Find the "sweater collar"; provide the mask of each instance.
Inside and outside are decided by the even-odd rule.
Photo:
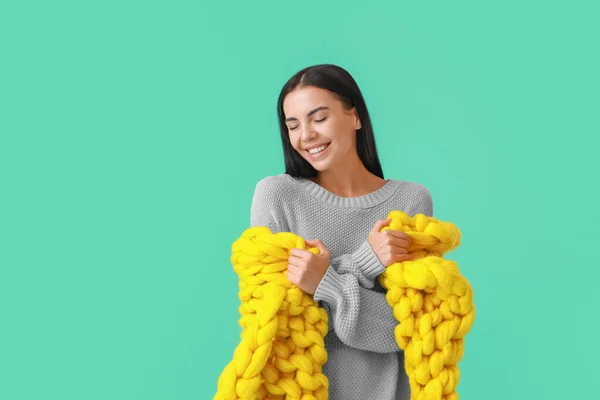
[[[375,191],[358,197],[341,197],[330,192],[321,186],[307,178],[303,178],[293,177],[287,174],[282,174],[298,184],[312,196],[333,206],[345,208],[370,208],[382,203],[389,199],[394,192],[401,186],[402,182],[390,179],[381,187]]]

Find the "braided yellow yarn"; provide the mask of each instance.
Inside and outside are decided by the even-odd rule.
[[[391,264],[378,278],[382,286],[387,289],[386,299],[399,323],[395,331],[395,337],[398,344],[405,351],[405,368],[410,380],[411,400],[457,400],[459,396],[456,391],[460,376],[457,364],[464,354],[464,338],[474,322],[475,312],[472,289],[469,283],[460,273],[456,263],[442,258],[444,254],[456,248],[460,243],[460,232],[455,225],[419,214],[412,217],[400,211],[394,210],[389,213],[387,218],[391,218],[390,225],[383,227],[381,231],[392,229],[406,232],[411,238],[411,245],[407,251],[413,256],[413,260]]]
[[[325,310],[317,305],[313,298],[289,282],[286,274],[291,248],[300,248],[318,254],[318,249],[307,246],[303,238],[289,232],[272,233],[267,227],[253,227],[248,229],[233,243],[231,261],[240,280],[239,297],[242,303],[239,309],[242,316],[239,322],[242,328],[241,341],[234,353],[234,358],[225,368],[218,380],[218,390],[214,400],[251,400],[258,399],[281,400],[328,400],[328,379],[322,372],[322,365],[328,360],[324,344],[324,338],[328,330],[328,316]]]
[[[241,341],[218,380],[218,390],[213,400],[327,400],[329,381],[322,371],[322,365],[328,360],[323,340],[328,328],[326,311],[318,306],[314,299],[290,283],[286,276],[289,255],[292,248],[300,248],[318,254],[318,249],[307,246],[303,238],[290,232],[272,233],[267,227],[254,227],[248,229],[233,243],[231,261],[239,278]],[[392,222],[381,230],[394,229],[404,231],[413,239],[409,251],[413,256],[412,260],[390,265],[378,280],[387,291],[386,298],[399,322],[394,334],[398,344],[405,351],[405,367],[410,380],[412,400],[426,400],[459,399],[456,390],[459,379],[458,361],[463,357],[464,338],[474,321],[475,311],[471,285],[461,275],[455,262],[443,259],[442,255],[456,248],[460,242],[460,232],[453,224],[420,214],[412,216],[394,209],[388,215]]]

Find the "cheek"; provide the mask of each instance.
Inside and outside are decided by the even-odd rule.
[[[331,123],[330,125],[324,126],[324,132],[330,139],[334,140],[340,143],[348,142],[349,138],[348,134],[352,132],[345,123],[338,122],[336,123]]]
[[[293,134],[295,133],[288,132],[288,134],[289,140],[293,148],[299,151],[300,145],[299,135]]]

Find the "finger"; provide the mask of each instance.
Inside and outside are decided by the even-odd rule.
[[[375,233],[380,232],[383,227],[387,225],[391,222],[391,218],[387,218],[389,219],[377,220],[370,232],[371,233]]]
[[[304,258],[295,256],[290,256],[288,259],[288,263],[297,267],[303,263],[304,262]]]
[[[314,239],[310,240],[305,240],[305,242],[308,246],[313,247],[317,247],[318,249],[318,239]],[[309,252],[308,250],[305,251]]]
[[[299,274],[299,268],[297,265],[293,264],[288,264],[288,272],[296,276],[300,275]]]
[[[305,276],[305,269],[301,267],[293,264],[288,266],[288,273],[290,273],[295,283],[296,284],[302,281],[304,274]]]
[[[289,270],[288,271],[286,275],[286,276],[291,283],[295,285],[299,282],[297,277],[294,273]]]
[[[313,245],[319,249],[319,253],[318,255],[320,256],[329,252],[327,248],[322,241],[323,240],[316,238],[306,242],[309,243],[309,241],[311,245]]]
[[[387,234],[396,238],[402,239],[410,241],[412,239],[411,238],[406,232],[392,229],[388,230],[386,232]]]
[[[392,248],[392,253],[395,254],[408,254],[408,251],[407,246],[403,245],[405,244],[399,245],[395,243],[391,243],[390,245]]]
[[[393,258],[394,262],[401,262],[408,261],[412,259],[412,256],[409,254],[395,254]]]
[[[307,250],[298,248],[292,248],[290,251],[290,257],[292,257],[293,256],[301,259],[306,257],[306,256],[311,253]]]
[[[410,246],[410,242],[403,239],[393,238],[387,243],[394,248],[401,248],[406,249]]]

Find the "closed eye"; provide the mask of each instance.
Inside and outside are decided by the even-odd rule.
[[[313,121],[318,122],[324,122],[327,118],[328,117],[324,117],[320,119],[316,119]],[[288,126],[288,130],[291,131],[292,131],[299,127],[297,125],[295,126]]]

